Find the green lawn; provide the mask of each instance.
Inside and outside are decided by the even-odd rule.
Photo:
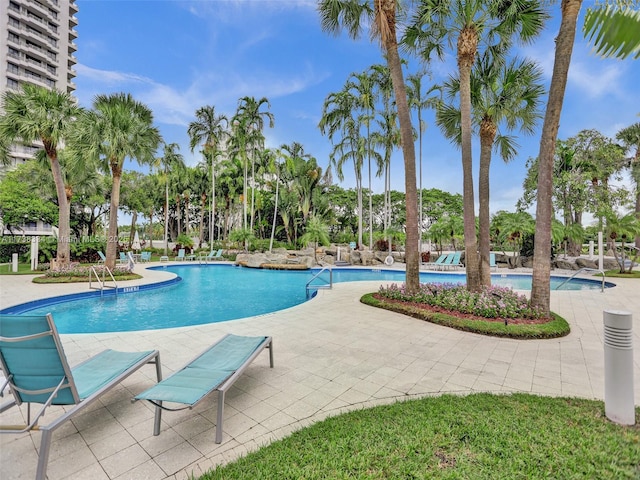
[[[199,480],[232,479],[501,479],[640,479],[640,426],[624,427],[609,422],[604,415],[603,402],[570,398],[552,398],[521,394],[508,395],[474,394],[467,396],[446,395],[397,403],[349,413],[328,419],[294,433],[226,466],[221,466],[202,476]],[[640,423],[640,407],[635,416]]]

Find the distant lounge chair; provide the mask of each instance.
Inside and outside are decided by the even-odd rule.
[[[207,255],[200,255],[198,258],[199,262],[203,262],[203,260],[206,264],[209,260],[217,260],[223,258],[222,255],[223,249],[220,249],[216,251],[217,252],[212,251]]]
[[[98,251],[97,253],[100,258],[100,263],[105,263],[106,261],[106,257],[102,251]]]
[[[226,392],[250,364],[265,348],[269,348],[270,368],[274,367],[272,338],[267,336],[255,337],[238,336],[229,334],[204,351],[181,369],[156,385],[136,396],[134,400],[147,400],[156,406],[153,435],[160,435],[161,413],[162,409],[172,411],[187,409],[191,409],[213,391],[218,391],[218,398],[215,443],[221,443],[223,430],[223,411]],[[176,408],[167,408],[162,402],[168,402],[182,404]]]
[[[53,432],[67,421],[83,411],[130,375],[148,363],[155,363],[158,381],[162,376],[158,350],[139,352],[120,352],[112,350],[106,350],[71,369],[68,364],[52,315],[40,316],[0,315],[0,365],[6,378],[0,388],[1,392],[8,386],[13,398],[0,406],[0,413],[23,403],[28,404],[26,425],[0,425],[0,433],[20,434],[39,429],[41,433],[36,479],[42,480],[46,479],[46,471]],[[47,425],[37,425],[51,404],[69,406]],[[43,405],[34,416],[30,408],[32,403]],[[48,411],[50,416],[56,413]]]
[[[183,260],[185,260],[185,250],[186,249],[182,248],[178,250],[178,254],[174,257],[174,261]]]
[[[143,262],[150,262],[151,260],[151,252],[149,251],[142,251],[140,255],[140,261]]]
[[[121,251],[119,254],[118,264],[128,264],[128,260],[129,261],[126,253]]]
[[[462,252],[455,252],[449,263],[446,266],[448,269],[449,267],[458,269],[457,268],[465,266],[461,263],[461,256]]]
[[[442,254],[438,256],[438,258],[433,262],[429,262],[424,264],[426,268],[427,268],[439,269],[443,262],[447,257],[447,255],[443,254]]]
[[[495,253],[490,253],[490,270],[497,270],[497,267]]]

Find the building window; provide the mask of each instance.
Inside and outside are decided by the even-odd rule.
[[[16,90],[19,89],[19,83],[18,81],[11,78],[7,78],[7,87],[10,89]]]

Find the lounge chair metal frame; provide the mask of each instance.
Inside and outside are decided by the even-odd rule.
[[[14,398],[0,405],[0,414],[23,403],[27,403],[27,417],[25,425],[0,425],[0,434],[11,433],[18,434],[36,430],[41,431],[41,437],[36,476],[36,480],[45,480],[46,471],[53,433],[56,429],[91,405],[103,395],[146,364],[155,364],[157,380],[161,382],[162,376],[159,354],[157,350],[141,352],[118,352],[111,350],[106,350],[74,367],[69,367],[56,327],[51,314],[44,316],[0,315],[0,365],[6,378],[0,388],[0,394],[8,387]],[[102,377],[92,377],[89,382],[91,387],[80,393],[73,374],[83,366],[95,364],[111,366],[111,372],[105,372]],[[35,382],[47,384],[45,388],[31,389],[23,387],[23,383],[33,382],[28,373],[14,373],[13,366],[24,365],[23,357],[35,360],[25,367],[30,368],[36,365],[44,367],[42,375],[49,379]],[[10,335],[15,329],[16,322],[37,321],[45,318],[48,329],[37,331],[29,326],[29,334],[18,336],[5,336],[8,329]],[[68,410],[47,425],[37,424],[51,405],[61,405],[70,406]],[[36,351],[48,354],[52,361],[59,360],[59,364],[45,364],[40,361]],[[43,404],[41,408],[32,418],[31,403]],[[22,353],[17,355],[11,351],[20,342],[26,343],[20,348]],[[54,349],[59,358],[52,358]],[[51,336],[50,343],[46,341]]]
[[[201,396],[192,403],[180,402],[159,394],[154,394],[153,387],[135,397],[132,401],[147,400],[155,406],[154,430],[152,435],[156,436],[160,434],[162,410],[175,411],[193,408],[214,391],[218,392],[215,443],[222,443],[223,427],[223,418],[225,398],[226,393],[259,354],[265,349],[269,350],[270,369],[274,367],[272,337],[268,336],[262,337],[240,337],[235,335],[227,334],[202,352],[178,371],[165,379],[165,383],[169,382],[178,377],[203,356],[211,352],[228,339],[248,339],[252,338],[261,339],[240,365],[221,381],[217,382],[212,381],[206,388],[202,388]],[[169,408],[163,405],[164,401],[180,403],[186,406],[175,408]],[[159,382],[158,386],[162,386],[163,382]],[[210,373],[220,373],[217,370]]]

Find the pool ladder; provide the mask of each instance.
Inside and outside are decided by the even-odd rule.
[[[586,267],[583,267],[577,271],[572,275],[568,278],[559,284],[555,289],[558,290],[564,285],[574,278],[579,274],[582,272],[589,271],[594,272],[598,272],[602,274],[602,282],[601,291],[604,292],[605,288],[605,273],[603,270]]]
[[[308,281],[306,285],[306,298],[309,299],[312,291],[313,290],[317,291],[319,289],[331,289],[333,281],[332,280],[332,268],[325,266]],[[330,272],[329,273],[329,284],[320,284],[312,285],[312,282],[318,278],[326,271]]]
[[[105,265],[106,266],[102,266],[102,281],[100,278],[95,266],[92,266],[89,275],[89,288],[92,289],[100,290],[101,296],[102,296],[105,288],[111,288],[115,289],[115,293],[117,296],[118,290],[117,283],[109,268]],[[105,272],[107,272],[113,283],[113,285],[107,285],[105,278]],[[98,283],[100,285],[96,287],[92,286],[92,279],[95,274],[95,279]]]

